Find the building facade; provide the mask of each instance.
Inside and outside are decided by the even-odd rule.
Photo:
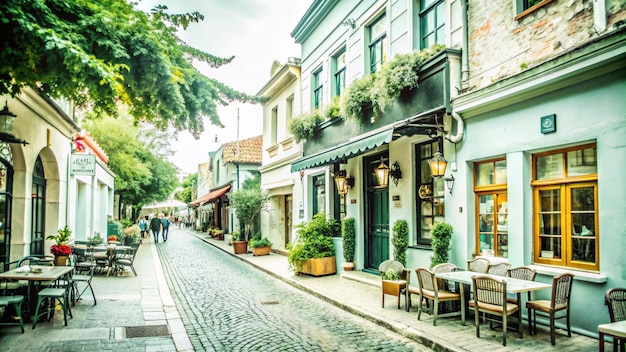
[[[305,220],[320,212],[337,219],[349,216],[357,219],[356,269],[376,273],[379,264],[392,256],[390,232],[396,220],[407,220],[410,231],[407,267],[430,267],[430,229],[437,221],[446,221],[454,227],[450,261],[464,269],[467,260],[483,255],[493,262],[505,261],[515,267],[529,264],[538,271],[537,280],[548,282],[559,273],[570,272],[576,275],[572,293],[572,330],[595,337],[598,324],[608,321],[602,295],[609,288],[626,286],[624,262],[612,260],[624,251],[624,220],[626,191],[618,176],[623,170],[626,109],[624,94],[626,89],[625,2],[616,0],[603,2],[546,0],[533,3],[517,2],[408,0],[367,2],[326,0],[314,2],[291,34],[302,47],[302,112],[324,107],[363,76],[379,73],[384,63],[395,59],[396,54],[421,51],[439,43],[446,47],[420,65],[418,84],[381,112],[371,112],[361,124],[346,118],[329,119],[318,126],[313,137],[303,142],[303,156],[290,165],[295,179],[302,175],[304,214]],[[433,177],[428,164],[439,153],[448,163],[443,177]],[[353,177],[353,186],[342,196],[332,180],[339,174]],[[375,176],[383,169],[393,176],[385,181]],[[549,292],[540,292],[535,297],[549,298]]]

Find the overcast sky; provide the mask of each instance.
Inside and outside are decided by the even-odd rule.
[[[139,8],[146,11],[158,4],[166,5],[171,13],[184,13],[198,11],[206,17],[200,24],[192,24],[183,32],[178,35],[191,46],[220,57],[229,57],[234,55],[235,59],[230,64],[214,69],[202,64],[196,67],[205,75],[218,80],[237,90],[253,95],[257,93],[269,79],[270,68],[275,59],[284,64],[289,56],[300,57],[300,46],[296,44],[290,34],[313,0],[140,0]],[[208,161],[208,152],[216,150],[220,144],[237,140],[237,108],[240,116],[239,129],[239,138],[242,139],[262,134],[262,108],[258,105],[241,104],[237,103],[217,109],[225,128],[221,129],[204,120],[205,131],[199,140],[195,140],[188,132],[181,133],[177,141],[171,141],[176,154],[170,159],[185,173],[197,172],[197,165]],[[216,134],[218,138],[218,143],[213,142]]]

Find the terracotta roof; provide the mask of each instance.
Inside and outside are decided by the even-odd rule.
[[[238,142],[230,142],[222,145],[222,158],[225,163],[231,162],[246,163],[255,163],[262,164],[262,135],[258,136],[241,140]],[[239,149],[239,153],[237,156],[237,149]],[[239,148],[236,147],[239,143]]]

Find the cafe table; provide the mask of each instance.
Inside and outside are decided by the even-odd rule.
[[[534,281],[524,280],[508,277],[480,273],[469,271],[456,271],[452,272],[440,273],[436,274],[436,278],[447,280],[470,286],[472,285],[472,276],[486,276],[506,281],[506,285],[507,293],[513,294],[517,295],[518,302],[521,302],[521,293],[534,291],[551,288],[552,284],[543,283]],[[467,302],[469,295],[465,296],[465,290],[460,290],[461,299]],[[463,325],[465,325],[465,318],[463,315],[462,320]],[[465,306],[468,307],[467,303]]]
[[[110,272],[113,268],[113,265],[115,261],[117,253],[122,253],[132,248],[130,246],[126,246],[114,244],[109,244],[105,246],[97,246],[93,248],[94,254],[97,252],[107,252],[107,265],[108,267],[106,276],[109,276]]]
[[[31,315],[35,312],[37,300],[37,295],[36,284],[40,284],[43,282],[52,282],[56,281],[72,272],[74,268],[71,266],[34,266],[24,266],[0,273],[0,280],[27,280],[29,284],[29,294],[27,298],[28,302],[29,312]],[[36,271],[41,268],[41,272],[33,272],[34,269]]]
[[[620,342],[616,342],[615,339],[626,339],[626,320],[620,321],[611,323],[601,324],[598,326],[599,336],[599,351],[602,352],[604,351],[604,339],[605,335],[613,336],[614,342],[614,346]]]

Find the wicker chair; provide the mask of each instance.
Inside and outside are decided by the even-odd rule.
[[[475,316],[476,334],[480,339],[480,312],[501,317],[502,321],[503,341],[503,346],[506,346],[508,319],[509,316],[516,315],[518,323],[521,327],[521,314],[518,304],[507,302],[506,289],[506,281],[487,276],[472,276],[474,299],[469,302],[469,306],[474,307]],[[522,329],[517,330],[521,339],[522,336]]]
[[[565,318],[566,320],[568,337],[571,337],[570,316],[570,299],[572,286],[574,275],[569,273],[565,273],[553,278],[552,293],[551,300],[534,300],[526,302],[526,307],[528,311],[529,331],[532,335],[536,328],[536,315],[538,311],[548,316],[550,321],[551,344],[555,346],[555,320]],[[565,311],[565,315],[558,317],[555,315],[561,311]]]
[[[501,276],[506,276],[507,274],[508,269],[510,268],[510,264],[505,262],[501,262],[501,263],[494,264],[490,264],[488,267],[487,273],[489,274]]]
[[[605,303],[608,308],[611,323],[622,321],[626,321],[626,288],[614,288],[608,290],[605,294]],[[626,338],[616,336],[612,334],[613,338],[614,351],[618,351],[618,344],[621,348],[621,351],[625,351],[625,346]],[[603,324],[598,327],[600,334],[600,344],[604,344],[604,333],[606,333],[603,328]],[[611,334],[611,330],[607,333]]]
[[[435,326],[438,317],[448,317],[460,315],[463,316],[465,311],[464,302],[462,301],[459,293],[455,293],[444,289],[440,289],[434,272],[424,268],[417,268],[416,272],[418,280],[418,291],[408,291],[411,293],[415,293],[419,295],[418,315],[418,321],[421,317],[421,313],[424,309],[424,300],[433,301],[429,308],[427,308],[428,312],[433,316],[433,325]],[[439,314],[439,303],[447,301],[461,301],[461,310],[443,314]]]
[[[490,264],[489,260],[488,260],[484,258],[475,258],[475,259],[468,261],[468,270],[474,272],[486,274],[488,270]]]
[[[513,278],[530,281],[534,281],[536,275],[536,271],[529,267],[523,266],[513,268],[507,270],[507,276]],[[514,297],[509,297],[508,300],[509,302],[517,304],[521,306],[521,299],[518,299],[518,297],[512,298]],[[527,300],[530,301],[531,299],[531,291],[527,291]]]
[[[381,282],[382,290],[382,308],[384,308],[384,300],[386,294],[396,296],[397,298],[398,309],[400,309],[401,296],[405,295],[405,305],[408,309],[409,306],[407,289],[408,283],[408,275],[402,263],[391,259],[383,262],[379,265],[379,271],[381,274],[382,284]],[[389,272],[394,271],[400,275],[400,280],[384,280],[385,273]]]

